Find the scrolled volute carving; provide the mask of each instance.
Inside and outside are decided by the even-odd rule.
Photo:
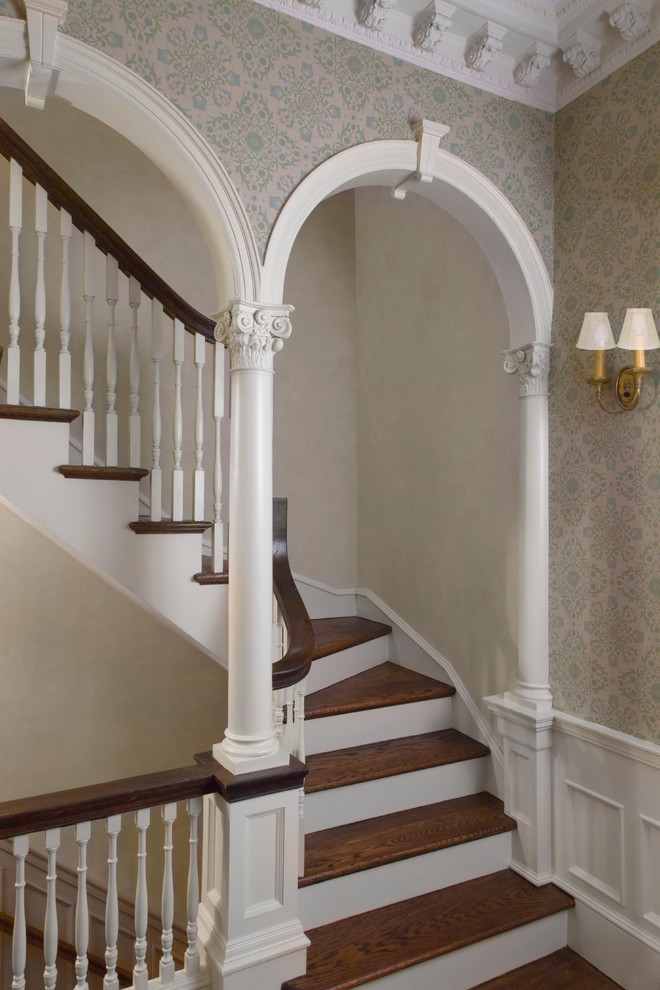
[[[273,307],[262,307],[256,304],[239,301],[231,304],[228,310],[216,316],[215,339],[226,347],[230,354],[230,366],[231,370],[242,369],[273,370],[273,355],[282,349],[284,340],[290,336],[292,327],[289,315],[293,308],[289,306]]]
[[[518,349],[512,349],[504,352],[504,370],[509,374],[517,374],[521,385],[521,397],[533,395],[548,396],[548,382],[550,363],[550,345],[534,343]]]

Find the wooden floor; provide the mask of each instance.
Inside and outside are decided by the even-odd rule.
[[[500,977],[481,984],[472,990],[624,990],[621,986],[606,977],[573,951],[565,948],[541,959],[512,971]]]
[[[386,662],[338,682],[309,695],[306,700],[305,716],[306,720],[410,703],[449,697],[456,693],[454,687],[390,662]]]
[[[345,990],[507,931],[574,906],[572,898],[552,885],[536,888],[509,869],[355,916],[307,932],[311,942],[307,955],[307,974],[283,983],[283,990]]]
[[[310,755],[306,760],[309,771],[305,784],[305,791],[309,793],[385,777],[482,757],[489,754],[488,747],[453,729],[448,729],[420,735],[390,740],[324,753]]]
[[[413,857],[515,829],[516,822],[504,813],[501,801],[486,792],[475,794],[312,833],[306,836],[305,853],[305,873],[298,883],[301,887]]]

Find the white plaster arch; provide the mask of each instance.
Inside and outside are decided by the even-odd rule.
[[[302,225],[319,203],[340,191],[367,185],[377,185],[395,188],[406,182],[407,190],[423,196],[455,216],[477,241],[491,264],[500,285],[509,317],[511,349],[534,343],[550,344],[552,308],[552,286],[538,247],[522,219],[509,201],[494,184],[476,169],[449,152],[438,148],[425,172],[434,181],[421,181],[415,177],[418,169],[418,142],[386,140],[362,144],[339,153],[313,170],[293,192],[279,215],[268,244],[262,276],[262,299],[275,303],[282,302],[285,274],[291,250]]]
[[[194,125],[162,94],[136,74],[108,55],[63,34],[57,34],[50,93],[107,124],[131,142],[161,169],[187,203],[204,234],[213,261],[218,287],[218,308],[222,310],[233,297],[257,298],[260,284],[260,264],[257,248],[245,211],[227,172]],[[0,18],[0,85],[24,89],[28,47],[25,21],[15,18]]]

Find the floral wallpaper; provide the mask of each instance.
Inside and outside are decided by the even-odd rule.
[[[660,46],[655,46],[557,114],[555,122],[555,307],[550,398],[551,478],[551,643],[552,686],[557,707],[624,732],[660,742],[660,388],[657,373],[646,378],[640,407],[631,413],[609,416],[597,407],[585,377],[593,374],[593,356],[575,348],[584,312],[608,310],[616,340],[627,307],[651,307],[660,322]],[[608,373],[632,361],[631,352],[608,352]],[[647,354],[648,365],[660,367],[660,351]]]
[[[245,0],[70,0],[64,32],[116,57],[168,96],[203,133],[229,172],[243,201],[262,252],[279,210],[293,189],[316,165],[346,147],[378,138],[411,138],[410,122],[424,117],[450,124],[451,132],[442,145],[483,171],[509,197],[534,235],[550,271],[552,263],[552,116],[423,70]]]

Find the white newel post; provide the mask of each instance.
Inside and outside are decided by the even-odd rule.
[[[552,697],[549,685],[548,621],[548,570],[549,548],[548,493],[548,381],[550,345],[534,343],[505,352],[505,371],[518,376],[521,385],[519,506],[518,666],[515,689],[501,696],[486,699],[489,708],[496,714],[498,727],[504,742],[505,808],[519,823],[514,845],[513,866],[538,885],[552,878],[551,803]]]
[[[223,741],[214,746],[213,755],[232,775],[286,765],[289,758],[275,735],[272,716],[271,638],[272,634],[272,478],[273,356],[291,332],[290,306],[269,307],[234,300],[228,310],[217,318],[216,339],[226,347],[230,355],[231,405],[229,555],[231,574],[228,593],[228,724]]]

